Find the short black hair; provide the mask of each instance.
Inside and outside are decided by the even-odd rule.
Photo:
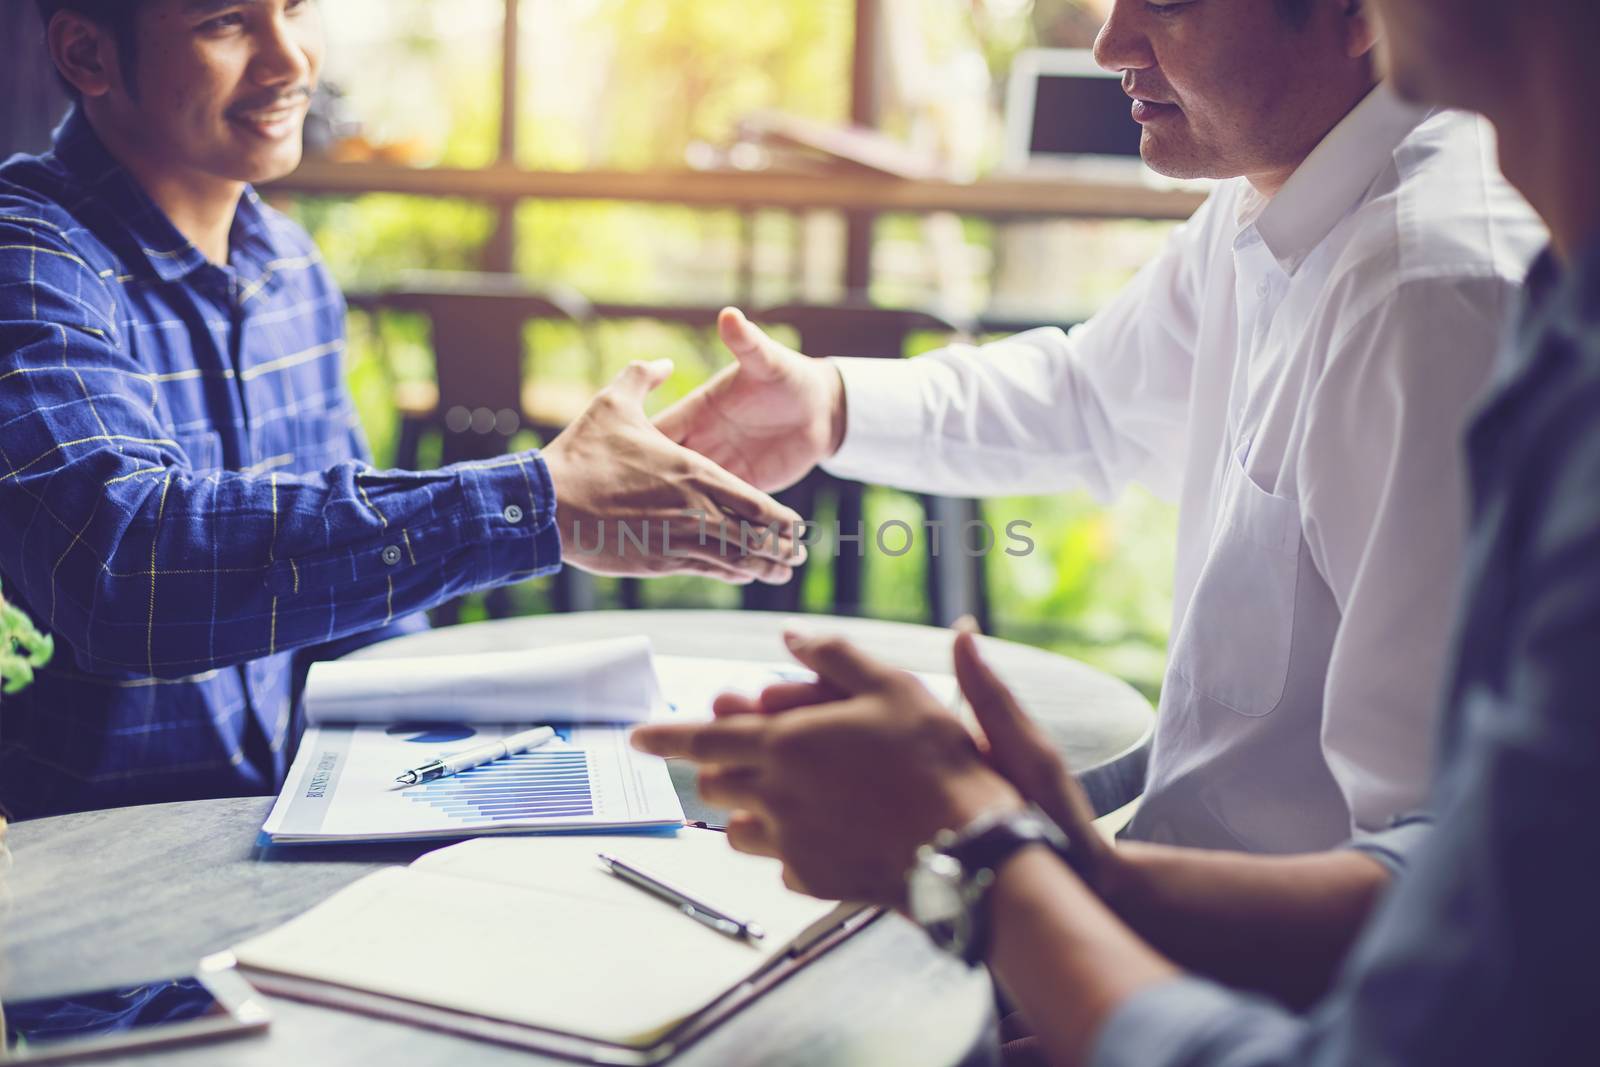
[[[125,87],[131,95],[135,95],[135,73],[137,58],[135,30],[136,17],[145,0],[36,0],[42,26],[47,29],[54,16],[61,11],[73,11],[101,25],[111,34],[116,47]],[[57,71],[58,78],[74,101],[81,98],[76,88]]]

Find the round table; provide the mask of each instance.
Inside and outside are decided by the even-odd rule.
[[[356,659],[520,650],[573,642],[631,635],[647,636],[657,653],[767,662],[792,662],[780,638],[786,625],[797,620],[812,632],[842,634],[881,659],[906,670],[952,674],[951,631],[926,626],[834,616],[797,616],[754,611],[624,611],[578,613],[503,620],[439,629],[383,643],[353,654]],[[1122,807],[1142,792],[1154,718],[1149,702],[1131,686],[1085,664],[1040,649],[986,637],[979,639],[985,656],[1035,720],[1041,724],[1079,776],[1098,816]],[[685,795],[689,819],[716,822],[721,815]],[[675,764],[674,775],[681,791],[693,774]]]
[[[363,875],[387,864],[407,863],[437,844],[258,850],[254,838],[271,804],[270,798],[239,798],[89,812],[16,824],[6,838],[14,857],[9,871],[0,865],[0,994],[15,1000],[149,981],[188,972],[200,958],[288,920]],[[796,975],[690,1048],[674,1064],[982,1064],[994,1058],[992,997],[986,972],[968,969],[937,952],[911,924],[889,915]],[[991,661],[1082,771],[1099,811],[1118,807],[1137,794],[1152,718],[1148,702],[1123,684],[1062,657],[998,641],[985,641]],[[266,1036],[96,1062],[176,1065],[359,1064],[398,1062],[417,1065],[562,1063],[539,1055],[273,997],[274,1023]],[[745,612],[628,612],[568,615],[480,624],[409,637],[364,651],[364,655],[410,655],[520,648],[636,633],[648,634],[661,653],[768,661],[784,658],[779,636],[786,618]],[[857,620],[808,618],[808,626],[844,633],[896,665],[924,671],[949,671],[949,633],[931,628]],[[698,802],[687,767],[675,767],[674,778],[690,819],[717,817]]]

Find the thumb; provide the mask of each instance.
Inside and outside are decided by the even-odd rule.
[[[1011,692],[982,658],[974,634],[965,631],[957,636],[954,647],[956,677],[988,741],[990,762],[1029,800],[1037,805],[1070,835],[1081,835],[1089,831],[1092,817],[1080,789],[1044,732],[1027,716]]]
[[[833,636],[814,637],[794,628],[784,633],[785,644],[795,659],[816,673],[820,682],[847,696],[855,696],[883,688],[899,673],[869,656],[844,638]]]
[[[738,362],[742,371],[759,380],[770,380],[780,374],[783,357],[799,355],[774,341],[759,327],[754,324],[737,308],[725,308],[718,317],[718,330],[720,338]]]
[[[673,371],[673,362],[668,358],[648,362],[638,361],[632,362],[614,379],[609,387],[620,398],[642,408],[648,395],[666,381]]]

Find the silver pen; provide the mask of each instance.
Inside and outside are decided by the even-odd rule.
[[[483,764],[541,746],[555,737],[555,730],[547,725],[513,734],[501,740],[481,745],[435,760],[416,768],[404,771],[394,781],[406,785],[419,784],[464,771]]]
[[[597,857],[610,873],[624,881],[678,907],[685,915],[727,936],[737,939],[763,940],[766,932],[755,923],[736,918],[690,895],[676,886],[606,853],[598,853]]]

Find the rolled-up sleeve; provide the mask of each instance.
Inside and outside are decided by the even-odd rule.
[[[1350,849],[1367,855],[1384,866],[1393,878],[1406,870],[1422,844],[1429,836],[1434,824],[1433,815],[1424,811],[1399,817],[1385,830],[1358,835],[1347,845]]]

